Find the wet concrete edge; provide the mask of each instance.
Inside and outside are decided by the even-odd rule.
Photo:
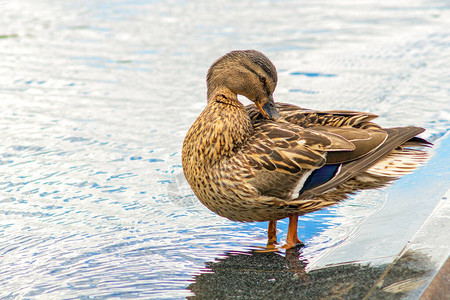
[[[450,241],[448,237],[450,234],[450,204],[448,200],[449,191],[435,208],[433,212],[395,260],[390,265],[373,286],[364,299],[377,299],[385,297],[386,292],[393,294],[401,294],[403,299],[447,299],[444,297],[442,298],[438,295],[446,295],[448,300],[450,297],[450,293],[444,294],[445,289],[442,287],[450,288],[448,275],[449,269],[449,259]]]

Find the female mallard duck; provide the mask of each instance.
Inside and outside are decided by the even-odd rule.
[[[207,105],[188,132],[183,144],[182,155],[183,170],[186,178],[197,197],[206,207],[219,215],[235,221],[269,221],[268,230],[269,245],[276,243],[276,221],[289,216],[289,223],[286,248],[291,248],[302,242],[297,238],[297,226],[298,216],[335,204],[359,190],[381,187],[416,168],[426,160],[425,151],[409,149],[405,147],[431,145],[426,141],[417,137],[424,129],[416,127],[383,128],[370,121],[377,117],[373,114],[349,111],[314,111],[283,103],[275,103],[272,96],[277,83],[277,69],[263,53],[252,50],[230,52],[213,63],[207,74]],[[237,98],[238,93],[253,101],[254,105],[244,106]]]

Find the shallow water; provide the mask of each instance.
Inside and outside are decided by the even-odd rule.
[[[349,1],[217,1],[208,3],[189,1],[25,1],[2,2],[0,26],[0,298],[50,298],[110,297],[181,298],[191,294],[186,288],[196,275],[204,271],[204,263],[222,257],[229,251],[241,251],[265,244],[265,223],[235,223],[214,215],[197,202],[182,176],[180,150],[184,135],[205,104],[205,73],[212,61],[230,50],[254,48],[264,52],[273,60],[279,72],[276,100],[319,109],[347,109],[373,112],[380,115],[379,123],[386,126],[417,125],[428,129],[422,136],[437,141],[449,128],[450,55],[449,4],[444,1],[353,2]],[[327,229],[343,224],[354,224],[383,206],[385,190],[362,193],[342,205],[305,216],[300,220],[300,238],[306,242],[311,261],[322,250],[340,243],[346,234],[327,236]],[[286,222],[281,221],[280,240],[286,233]]]

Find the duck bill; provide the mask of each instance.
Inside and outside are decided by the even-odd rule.
[[[255,101],[255,104],[264,118],[269,119],[275,120],[280,118],[280,116],[277,109],[276,109],[274,101],[272,96],[270,96],[264,101]]]

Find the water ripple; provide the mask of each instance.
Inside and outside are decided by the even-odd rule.
[[[203,263],[222,257],[231,250],[240,252],[265,243],[265,223],[243,224],[229,221],[212,214],[197,201],[182,175],[180,149],[185,133],[205,104],[204,74],[214,59],[231,49],[257,48],[267,53],[279,68],[279,82],[275,99],[312,108],[366,110],[379,114],[382,125],[417,125],[426,127],[425,137],[436,139],[444,135],[450,126],[448,105],[449,77],[441,71],[449,69],[447,57],[450,35],[444,24],[448,16],[448,5],[406,1],[385,4],[339,2],[301,3],[280,1],[219,3],[175,1],[169,5],[164,1],[108,1],[86,2],[30,1],[3,2],[0,37],[2,65],[0,73],[0,215],[0,298],[183,298],[191,294],[185,289],[196,275],[206,271]],[[363,193],[341,206],[304,216],[300,221],[300,237],[308,244],[303,256],[310,259],[347,238],[350,228],[382,205],[382,195]],[[286,233],[286,221],[280,221],[280,240]]]

